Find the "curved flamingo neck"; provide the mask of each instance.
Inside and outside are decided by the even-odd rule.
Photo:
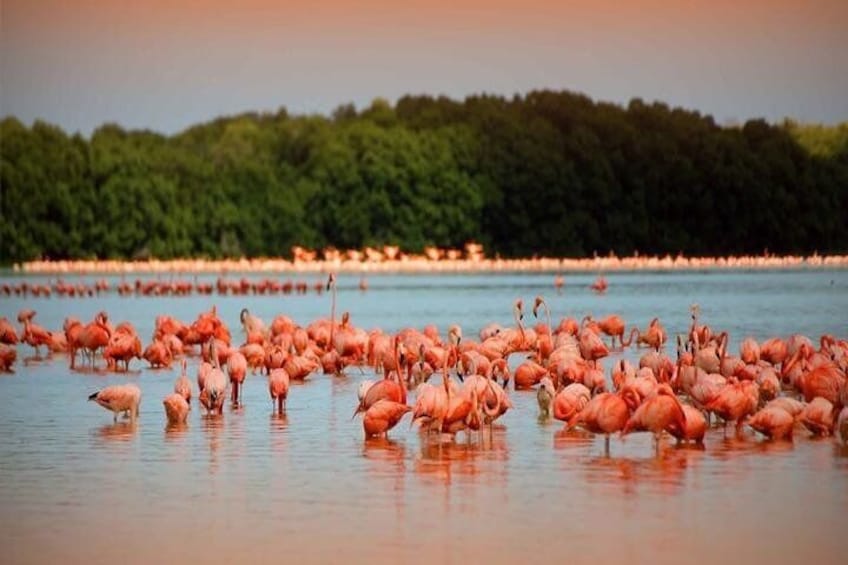
[[[637,342],[641,335],[639,328],[635,327],[632,328],[627,340],[622,342],[622,347],[626,347],[630,346],[635,336],[637,338]]]
[[[443,365],[443,374],[442,372],[443,380],[443,384],[445,392],[447,396],[448,402],[450,398],[449,374],[448,368],[448,364],[446,361]]]
[[[489,404],[484,398],[483,403],[483,411],[487,417],[491,419],[495,418],[499,414],[500,410],[500,401],[498,396],[490,379],[487,379],[487,386],[492,395],[496,402],[493,408],[489,408]]]
[[[799,347],[790,359],[784,363],[781,369],[781,374],[784,375],[788,374],[792,369],[801,359],[804,354],[804,350],[803,346]]]
[[[722,362],[725,359],[727,350],[728,339],[728,335],[726,331],[723,331],[719,336],[719,356]]]
[[[517,324],[521,336],[522,346],[525,339],[525,332],[523,323],[522,318],[522,314],[519,308],[516,308],[514,314],[514,318]]]
[[[546,314],[546,318],[548,327],[548,330],[551,335],[553,334],[552,322],[550,310],[546,302],[543,301],[542,303],[544,306]]]
[[[333,339],[334,339],[335,321],[336,295],[336,288],[335,279],[331,273],[328,283],[329,286],[331,286],[331,307],[330,330],[328,347],[328,351],[332,348],[334,348]]]

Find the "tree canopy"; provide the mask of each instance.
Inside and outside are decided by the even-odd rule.
[[[355,248],[392,244],[413,252],[428,246],[459,247],[468,240],[482,241],[488,253],[502,256],[683,253],[691,255],[834,252],[848,251],[848,123],[831,126],[752,120],[735,127],[719,127],[709,115],[634,99],[626,107],[599,102],[571,92],[535,91],[520,97],[476,95],[459,101],[442,97],[404,96],[393,105],[381,98],[359,111],[351,104],[341,106],[329,116],[251,113],[217,119],[169,136],[104,124],[87,139],[38,120],[28,127],[12,116],[0,122],[0,263],[36,259],[92,258],[289,256],[291,246]]]

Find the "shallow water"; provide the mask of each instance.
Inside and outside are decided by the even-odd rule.
[[[167,429],[161,401],[171,390],[179,369],[152,371],[135,359],[130,375],[70,373],[65,356],[24,364],[32,349],[21,345],[15,375],[0,375],[0,563],[90,562],[362,562],[443,562],[588,561],[844,563],[848,542],[844,535],[848,505],[848,451],[831,439],[812,439],[798,429],[793,443],[764,441],[748,429],[740,439],[711,429],[702,449],[665,442],[656,456],[647,433],[612,439],[608,458],[603,440],[581,432],[561,433],[561,423],[539,423],[535,392],[510,392],[516,405],[483,439],[459,434],[455,443],[427,439],[409,428],[409,416],[384,440],[363,441],[361,419],[351,421],[359,380],[374,376],[351,368],[347,379],[318,375],[291,389],[285,418],[274,416],[264,375],[249,375],[244,388],[244,407],[217,417],[204,417],[196,405],[184,429]],[[671,336],[688,328],[690,303],[700,303],[702,322],[730,331],[733,350],[744,336],[848,334],[848,270],[783,272],[621,273],[608,275],[610,290],[600,297],[587,290],[593,276],[567,275],[563,294],[553,292],[551,274],[470,276],[371,276],[368,292],[357,291],[358,275],[339,278],[338,311],[348,310],[355,325],[392,331],[408,326],[460,324],[471,337],[487,322],[511,323],[511,301],[544,293],[555,317],[618,313],[641,328],[658,315]],[[330,296],[311,293],[304,296],[187,297],[0,298],[0,314],[12,319],[23,306],[37,310],[36,322],[56,331],[68,314],[86,320],[105,309],[114,323],[131,320],[144,340],[150,337],[156,315],[167,313],[189,322],[214,303],[238,341],[238,313],[244,306],[267,321],[283,312],[303,325],[329,313]],[[112,423],[112,415],[85,398],[104,385],[135,381],[144,391],[139,423]],[[189,359],[189,373],[194,383],[198,358]],[[642,352],[632,348],[624,355],[633,360]]]

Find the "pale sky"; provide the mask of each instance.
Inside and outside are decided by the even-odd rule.
[[[832,123],[848,120],[848,0],[637,0],[526,0],[515,2],[496,0],[390,0],[289,2],[277,0],[0,0],[0,116],[14,115],[29,125],[37,117],[86,135],[106,121],[170,134],[220,115],[251,111],[275,111],[283,105],[292,113],[328,113],[341,104],[352,102],[360,109],[377,96],[394,101],[404,94],[446,95],[456,99],[482,92],[509,96],[543,88],[581,92],[595,99],[625,104],[635,96],[714,115],[719,123],[758,117]]]

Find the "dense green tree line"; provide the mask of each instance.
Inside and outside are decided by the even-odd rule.
[[[200,256],[287,256],[292,246],[355,248],[392,243],[416,252],[428,244],[457,247],[472,239],[485,243],[487,252],[505,256],[658,253],[712,254],[842,252],[848,250],[848,123],[833,127],[752,120],[740,126],[720,127],[707,115],[634,99],[626,108],[567,92],[537,91],[521,97],[472,96],[463,101],[408,95],[392,106],[379,98],[361,112],[346,104],[330,116],[290,116],[284,109],[274,114],[248,114],[218,119],[170,136],[103,125],[87,139],[40,121],[28,127],[10,116],[0,123],[0,263],[42,258],[116,258]]]

